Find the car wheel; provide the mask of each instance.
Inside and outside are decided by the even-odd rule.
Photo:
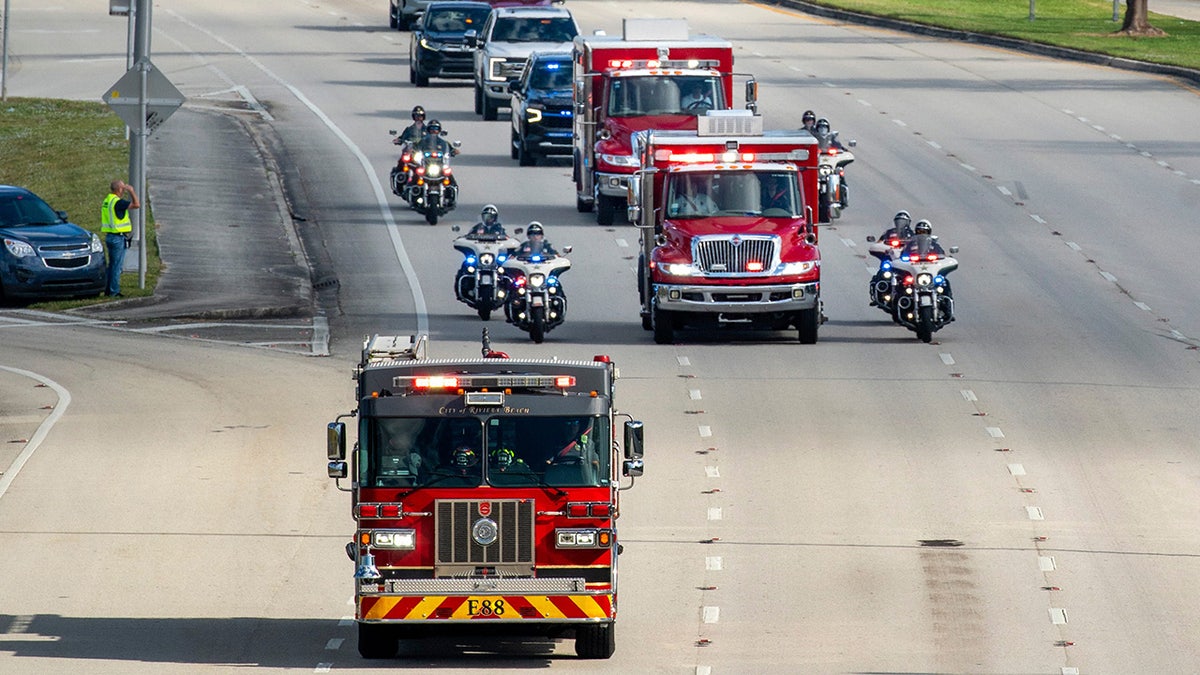
[[[520,139],[515,129],[511,130],[510,145],[510,154],[512,159],[519,159],[518,146]]]
[[[477,83],[475,87],[474,104],[474,112],[477,114],[483,114],[483,94],[482,89]]]
[[[519,166],[526,167],[531,166],[535,166],[537,162],[537,157],[526,148],[524,142],[518,138],[516,147],[517,149]]]
[[[414,74],[414,82],[417,87],[427,87],[429,84],[429,77],[421,74],[419,71]]]
[[[493,103],[489,97],[483,96],[483,109],[482,113],[484,121],[494,121],[498,119],[498,104]]]

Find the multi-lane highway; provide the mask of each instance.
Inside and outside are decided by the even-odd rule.
[[[327,304],[332,356],[325,359],[135,333],[116,326],[0,313],[0,441],[0,645],[0,672],[177,673],[242,669],[330,671],[408,668],[690,673],[1191,673],[1200,659],[1200,455],[1200,312],[1192,242],[1200,196],[1200,95],[1168,79],[837,23],[747,2],[568,2],[583,29],[617,33],[625,16],[685,16],[693,29],[733,40],[738,71],[756,75],[767,127],[794,126],[807,107],[859,142],[849,174],[853,205],[821,234],[826,322],[817,345],[799,346],[793,334],[682,334],[676,346],[655,346],[638,321],[634,266],[638,233],[626,224],[603,228],[575,210],[569,164],[520,169],[509,157],[507,121],[481,122],[466,83],[439,81],[421,91],[407,83],[408,34],[388,30],[384,0],[179,0],[154,7],[153,61],[196,106],[243,92],[265,108],[286,152],[290,189],[340,286]],[[617,405],[647,422],[647,473],[623,500],[620,616],[615,657],[604,663],[576,661],[570,641],[428,640],[405,646],[394,662],[363,662],[353,647],[348,499],[324,477],[323,424],[353,407],[350,372],[363,333],[429,331],[434,354],[474,356],[481,322],[450,290],[457,259],[448,225],[430,226],[386,191],[387,168],[396,160],[388,135],[419,102],[464,146],[456,165],[463,203],[447,222],[469,222],[490,201],[510,226],[540,220],[556,245],[573,244],[568,321],[537,346],[503,322],[490,322],[494,342],[513,355],[612,356],[622,372]],[[85,0],[13,0],[11,94],[96,99],[125,69],[125,23]],[[866,235],[878,235],[900,207],[931,221],[944,244],[961,246],[954,282],[959,318],[926,346],[868,304]]]

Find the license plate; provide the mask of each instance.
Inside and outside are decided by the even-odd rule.
[[[481,274],[479,280],[481,286],[487,285],[488,286],[493,285],[493,278],[491,274]]]
[[[927,295],[921,295],[918,299],[919,305],[923,307],[931,307],[933,304],[933,300],[931,296]]]
[[[533,307],[543,307],[545,302],[544,298],[540,295],[536,295],[531,298],[531,303]]]

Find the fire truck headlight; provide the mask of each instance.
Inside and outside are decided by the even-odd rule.
[[[688,264],[666,263],[660,263],[658,267],[665,274],[672,276],[693,276],[697,274],[698,270],[694,265]]]
[[[612,541],[612,531],[605,529],[557,529],[556,534],[556,548],[564,549],[566,548],[585,549],[610,548]]]
[[[782,263],[777,269],[777,274],[782,275],[798,275],[810,272],[817,264],[813,261],[807,261],[803,262],[798,262]]]
[[[641,163],[639,158],[633,155],[626,155],[608,154],[602,153],[599,158],[604,162],[613,166],[630,167],[640,167]]]
[[[402,530],[379,530],[373,531],[371,537],[372,547],[382,549],[412,550],[416,548],[415,539],[415,530],[409,529]]]

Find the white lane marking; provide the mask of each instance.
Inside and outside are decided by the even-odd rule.
[[[711,675],[712,670],[710,666],[697,666],[695,670],[695,675]]]
[[[1144,157],[1148,158],[1153,157],[1151,153],[1147,151],[1141,151],[1139,154]]]
[[[1092,125],[1092,128],[1098,131],[1103,132],[1105,131],[1105,127],[1098,125]]]
[[[978,400],[975,393],[971,390],[961,390],[960,392],[966,402],[973,402]]]
[[[701,391],[697,389],[689,390],[689,396],[690,400],[701,400],[702,398]]]
[[[1067,619],[1066,610],[1063,608],[1049,608],[1049,613],[1052,624],[1057,625],[1062,625],[1068,623]]]
[[[323,315],[313,316],[312,356],[330,356],[329,345],[330,333],[327,318]]]
[[[872,107],[871,103],[865,100],[861,99],[857,99],[858,103],[866,107]]]
[[[986,427],[986,432],[993,438],[1004,438],[1004,435],[1000,428],[996,427]]]
[[[1171,334],[1177,339],[1182,340],[1186,340],[1187,338],[1183,333],[1175,329],[1171,329]]]
[[[707,511],[707,519],[710,521],[717,521],[722,520],[722,507],[710,507]]]
[[[353,616],[344,616],[338,620],[338,627],[346,627],[351,626],[355,624],[355,620]]]
[[[361,167],[366,174],[397,257],[413,296],[417,325],[417,334],[429,334],[429,320],[426,302],[417,276],[403,242],[378,176],[378,172],[360,148],[347,136],[345,132],[299,89],[277,75],[258,59],[207,29],[185,18],[171,9],[164,10],[177,20],[207,35],[215,41],[227,47],[253,65],[270,78],[286,88],[326,126],[350,151],[358,160]]]
[[[796,72],[803,72],[802,69],[794,65],[789,65],[788,68]]]
[[[1072,110],[1066,109],[1061,109],[1061,111],[1068,115],[1073,116],[1074,116],[1074,112]]]
[[[333,665],[331,662],[322,662],[317,665],[313,672],[318,673],[326,673],[331,672]]]
[[[761,52],[753,51],[752,54],[757,57],[758,57],[762,58],[766,56]]]
[[[964,163],[960,162],[960,166],[968,171],[972,172],[976,172],[977,170],[974,166]]]
[[[1139,301],[1135,301],[1134,304],[1138,308],[1148,312],[1152,311],[1150,307],[1146,303]]]
[[[719,467],[717,466],[706,466],[705,471],[706,477],[711,478],[720,478]]]
[[[1191,179],[1191,181],[1190,182],[1197,185],[1200,185],[1200,179]]]
[[[1067,241],[1069,242],[1065,242],[1068,247],[1077,252],[1082,250],[1080,246],[1076,243],[1072,241]]]
[[[1185,171],[1179,170],[1173,170],[1173,173],[1178,176],[1183,177],[1187,175]]]
[[[1121,141],[1122,140],[1121,136],[1120,136],[1116,134],[1110,134],[1110,138],[1117,141]]]
[[[327,643],[325,649],[328,650],[339,650],[344,642],[344,638],[331,638]]]
[[[940,144],[935,141],[929,140],[927,140],[926,143],[935,149],[940,149],[943,147]]]
[[[1061,675],[1080,675],[1080,670],[1076,667],[1063,666],[1061,669]]]
[[[712,432],[711,427],[706,425],[700,425],[698,428],[698,432],[700,437],[712,437]]]
[[[1006,196],[1011,196],[1012,194],[1010,190],[1004,186],[997,186],[998,191],[1002,194]]]
[[[856,246],[855,242],[849,238],[841,237],[840,239],[843,244],[849,248],[855,248]]]
[[[901,127],[906,127],[908,126],[903,120],[897,119],[893,119],[892,122]]]
[[[1045,224],[1048,222],[1037,214],[1030,214],[1031,218],[1040,224]]]
[[[621,238],[619,238],[615,240],[618,246],[623,248],[628,247],[628,243],[625,239]]]
[[[709,556],[705,558],[706,571],[721,571],[723,568],[723,559],[719,556]]]
[[[1044,520],[1044,514],[1040,508],[1035,506],[1027,506],[1026,509],[1028,518],[1031,520],[1040,521]]]
[[[945,365],[954,365],[955,361],[950,353],[940,353],[939,357]]]
[[[719,622],[719,607],[713,606],[705,606],[703,609],[703,622],[707,624],[713,624]]]
[[[69,391],[54,381],[39,374],[26,370],[0,365],[0,369],[35,380],[54,390],[58,398],[51,413],[42,422],[22,450],[13,461],[0,478],[0,498],[2,498],[23,467],[34,454],[56,423],[63,415],[70,404],[72,399]]]
[[[1165,161],[1161,160],[1157,161],[1156,160],[1156,164],[1164,168],[1168,168],[1169,167],[1169,163]]]
[[[1011,475],[1016,476],[1023,476],[1027,474],[1022,464],[1009,464],[1008,469]]]
[[[684,356],[678,356],[677,359],[678,365],[685,367],[690,365],[690,361],[688,357]]]
[[[1038,561],[1039,571],[1046,572],[1056,571],[1056,562],[1054,556],[1039,556]]]
[[[1084,123],[1088,123],[1090,120],[1087,118],[1080,116],[1076,118],[1078,119],[1077,120]]]
[[[1104,271],[1100,271],[1099,274],[1106,280],[1113,283],[1117,283],[1117,278],[1109,272]]]

